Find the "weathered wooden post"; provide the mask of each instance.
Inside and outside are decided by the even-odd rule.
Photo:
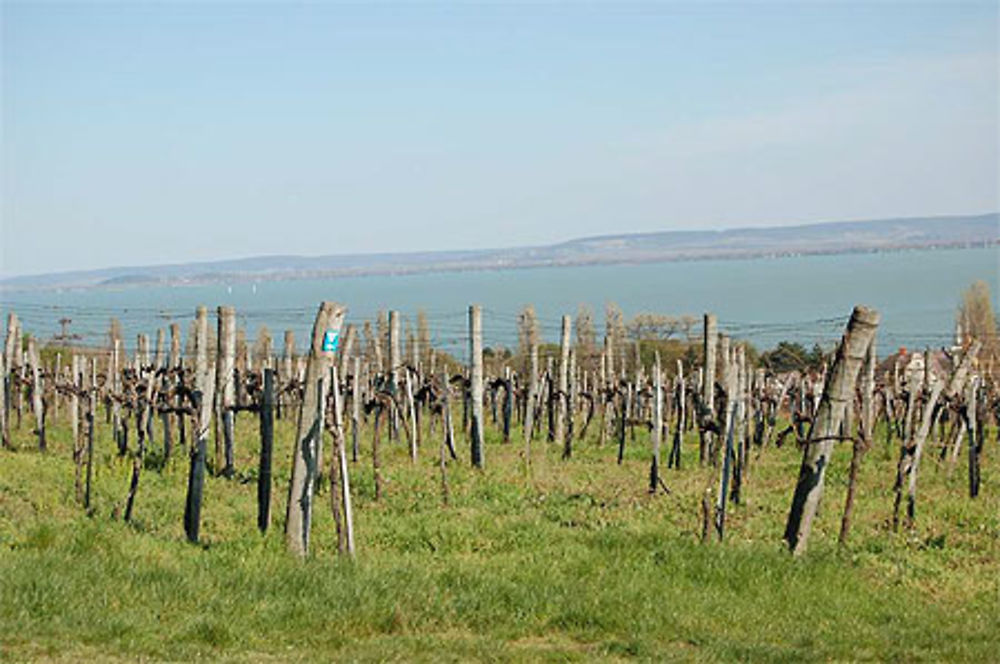
[[[699,465],[704,466],[709,453],[715,446],[714,434],[703,426],[703,419],[716,420],[714,403],[716,360],[716,345],[718,340],[717,319],[714,314],[706,313],[703,319],[703,345],[704,365],[702,369],[701,397],[704,413],[697,413],[699,436]],[[701,541],[707,544],[710,534],[710,526],[712,519],[712,500],[713,486],[712,477],[710,474],[701,499],[702,524]]]
[[[471,418],[470,438],[471,456],[472,465],[477,468],[482,468],[484,464],[483,397],[483,366],[482,343],[482,314],[480,305],[472,305],[469,309],[470,341],[470,382]]]
[[[929,431],[933,425],[932,421],[927,423],[926,432],[923,421],[916,438],[908,447],[905,440],[901,451],[897,475],[893,522],[894,529],[898,528],[898,518],[903,478],[908,474],[908,489],[907,518],[908,524],[912,526],[915,516],[915,508],[918,470]],[[981,347],[980,341],[974,341],[970,348],[965,351],[951,375],[943,392],[951,402],[957,401],[966,385]],[[934,403],[941,394],[932,392],[928,405],[932,413]],[[954,428],[960,436],[962,432],[962,416],[961,411]],[[941,452],[947,449],[947,442]]]
[[[527,332],[527,339],[529,348],[528,383],[528,391],[525,409],[524,428],[525,450],[525,461],[530,464],[531,441],[533,437],[539,390],[538,376],[539,372],[539,360],[537,328],[533,319],[529,323],[529,328]]]
[[[446,451],[453,451],[453,432],[450,407],[450,387],[447,374],[443,369],[439,378],[442,388],[441,393],[442,405],[442,440],[439,452],[439,466],[441,482],[442,500],[443,505],[447,506],[449,502],[449,489],[447,477]]]
[[[18,320],[16,314],[12,311],[8,313],[6,334],[2,365],[2,375],[0,375],[0,382],[2,382],[3,397],[0,406],[2,410],[2,425],[0,425],[0,435],[3,447],[10,447],[11,443],[10,436],[10,422],[12,401],[15,383],[13,379],[19,354],[14,351],[20,351],[17,334]],[[20,393],[21,388],[19,384],[17,388]]]
[[[504,369],[503,385],[504,389],[504,398],[502,406],[502,421],[503,443],[510,443],[510,431],[512,422],[514,406],[514,396],[512,370],[508,365]]]
[[[704,317],[704,332],[703,341],[704,363],[703,379],[701,392],[702,400],[708,416],[715,420],[714,409],[715,375],[717,362],[716,357],[716,346],[718,338],[717,325],[717,319],[714,314],[706,313]],[[699,455],[699,464],[704,465],[709,450],[713,445],[713,434],[709,431],[703,431],[700,436]]]
[[[341,552],[353,557],[355,550],[355,546],[353,526],[353,515],[350,491],[350,484],[343,421],[343,404],[339,386],[340,382],[336,367],[332,367],[331,387],[333,398],[333,427],[334,449],[331,464],[331,484],[336,476],[340,478],[337,485],[340,490],[338,496],[336,491],[331,490],[331,502],[335,512],[340,512],[342,516],[343,529],[338,529],[338,548]]]
[[[726,519],[726,502],[732,465],[734,460],[734,447],[735,419],[738,406],[733,400],[727,399],[726,405],[724,437],[720,478],[719,491],[715,514],[715,525],[717,534],[720,541],[723,539]]]
[[[876,340],[873,336],[866,353],[862,376],[862,398],[859,430],[857,436],[852,442],[852,456],[848,479],[848,486],[844,509],[838,541],[840,545],[845,545],[849,535],[855,495],[856,483],[862,457],[869,448],[873,439],[875,371],[877,363]],[[847,433],[852,433],[849,428]]]
[[[61,397],[60,391],[58,389],[59,382],[62,377],[62,352],[56,352],[55,365],[51,381],[54,388],[51,399],[51,417],[52,421],[57,421],[59,416],[59,408]]]
[[[361,359],[360,355],[355,355],[353,363],[353,373],[352,378],[353,392],[351,404],[352,408],[352,424],[351,428],[352,434],[352,461],[357,462],[360,445],[360,438],[361,406],[364,395],[361,368]]]
[[[827,380],[820,403],[809,432],[784,536],[792,553],[798,555],[804,551],[823,490],[826,469],[843,421],[848,400],[853,398],[855,383],[869,346],[876,333],[880,315],[872,309],[857,305],[853,312]]]
[[[732,353],[731,388],[733,397],[734,413],[733,418],[734,434],[732,487],[730,493],[730,499],[737,504],[741,502],[746,475],[746,467],[747,457],[745,447],[747,438],[745,434],[746,426],[746,406],[745,401],[747,392],[746,379],[747,375],[744,348],[741,344],[734,347]]]
[[[297,425],[297,433],[294,445],[292,472],[289,485],[289,497],[287,506],[286,543],[289,551],[304,557],[308,551],[313,492],[320,461],[318,457],[322,426],[322,388],[339,344],[339,336],[345,310],[343,306],[330,302],[322,302],[314,323],[310,350],[305,374],[304,389]]]
[[[681,456],[684,426],[686,419],[686,400],[685,385],[682,360],[678,358],[677,363],[677,372],[675,392],[676,397],[676,421],[672,445],[668,461],[668,468],[675,468],[679,470],[681,466]]]
[[[405,366],[404,371],[405,399],[406,398],[408,435],[410,451],[411,461],[416,463],[418,454],[418,441],[417,414],[414,399],[414,392],[412,386],[411,369]]]
[[[388,316],[389,367],[387,371],[389,390],[393,397],[389,407],[390,439],[395,441],[398,437],[399,415],[395,400],[399,392],[399,374],[402,363],[400,351],[400,324],[398,311],[390,310]]]
[[[284,388],[292,381],[296,379],[294,362],[295,350],[295,338],[293,330],[285,330],[283,337],[283,347],[281,363],[281,369],[279,373],[279,388],[277,393],[276,408],[276,415],[277,419],[282,419],[287,406],[284,396],[285,391]]]
[[[192,395],[192,404],[194,412],[194,439],[190,448],[190,463],[184,519],[185,531],[188,540],[193,543],[199,542],[200,518],[207,450],[207,440],[211,426],[214,383],[209,373],[208,358],[208,328],[207,309],[203,306],[199,306],[196,313],[195,334],[195,389]]]
[[[563,458],[569,458],[571,451],[570,443],[566,435],[567,420],[569,413],[568,403],[569,381],[569,358],[572,320],[569,315],[563,315],[562,322],[560,344],[560,355],[558,369],[557,408],[555,424],[555,440],[564,444]]]
[[[9,429],[9,410],[8,367],[5,355],[0,354],[0,447],[5,448],[10,448]]]
[[[263,387],[260,411],[260,434],[261,446],[257,487],[258,511],[258,527],[261,533],[266,533],[270,522],[270,512],[272,481],[272,466],[274,426],[274,370],[270,368],[265,368],[263,374]]]
[[[30,336],[28,342],[28,356],[32,379],[32,406],[36,424],[36,431],[39,451],[45,452],[47,445],[46,441],[45,418],[43,395],[43,387],[41,375],[40,359],[36,341],[34,336]]]
[[[74,353],[71,358],[71,382],[72,390],[70,396],[70,418],[71,438],[73,442],[73,456],[75,472],[74,479],[75,496],[78,503],[82,503],[83,495],[82,476],[83,454],[84,447],[79,425],[79,413],[80,407],[79,394],[83,387],[83,376],[81,370],[81,357]]]
[[[731,381],[733,370],[731,354],[731,340],[728,334],[719,333],[719,363],[722,374],[717,378],[723,387],[723,403],[717,405],[721,416],[724,420],[734,399],[734,393]],[[719,463],[719,458],[726,441],[716,437],[713,441],[714,445],[710,445],[709,452],[713,467],[717,467]]]
[[[964,417],[968,441],[968,478],[969,498],[978,498],[980,482],[980,462],[979,457],[981,452],[983,432],[981,423],[977,423],[978,413],[978,404],[980,385],[980,376],[973,376],[969,383],[964,405]]]
[[[348,374],[348,365],[353,355],[354,346],[356,342],[357,334],[356,326],[352,324],[346,324],[343,339],[339,352],[339,366],[338,375],[345,381]]]
[[[167,367],[169,371],[178,373],[173,379],[179,385],[183,382],[181,374],[182,369],[181,338],[180,324],[172,322],[169,327],[170,339],[170,348],[167,360]],[[184,415],[179,409],[182,404],[182,399],[181,395],[175,395],[172,405],[178,408],[175,418],[178,441],[181,445],[186,442],[184,420]],[[169,458],[169,451],[173,444],[172,428],[170,422],[171,413],[164,413],[163,416],[165,457]]]
[[[658,490],[659,482],[660,453],[663,417],[663,403],[662,376],[659,351],[655,355],[655,363],[653,369],[653,381],[654,385],[652,423],[651,431],[652,447],[652,456],[649,480],[649,491],[652,495]]]
[[[234,413],[232,409],[236,404],[235,384],[234,380],[236,336],[235,308],[227,306],[219,306],[217,310],[217,355],[215,367],[215,424],[214,428],[215,438],[215,455],[214,460],[215,472],[231,478],[234,472],[233,457]]]
[[[617,461],[618,465],[623,464],[626,441],[626,436],[628,424],[628,415],[631,409],[631,388],[626,388],[621,394],[617,425],[618,441],[618,450]]]
[[[91,374],[91,384],[87,401],[87,409],[85,414],[86,428],[86,467],[85,486],[83,503],[85,508],[89,513],[91,502],[91,491],[93,470],[94,422],[97,403],[97,387],[96,383],[97,367],[95,358],[92,365]]]

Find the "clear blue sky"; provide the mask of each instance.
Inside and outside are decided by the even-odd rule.
[[[998,12],[996,3],[694,3],[517,5],[208,3],[4,3],[2,7],[2,275],[131,264],[181,262],[277,253],[316,254],[525,245],[609,232],[783,224],[842,219],[985,212],[998,210]]]

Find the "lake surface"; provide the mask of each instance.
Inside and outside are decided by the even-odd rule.
[[[604,304],[615,301],[628,317],[640,312],[701,316],[706,311],[718,314],[721,330],[766,349],[785,339],[830,345],[837,341],[854,304],[871,305],[883,314],[878,343],[881,355],[902,346],[917,348],[950,345],[954,337],[955,313],[962,291],[979,278],[989,283],[996,310],[1000,309],[1000,249],[989,247],[733,260],[721,260],[440,273],[400,276],[377,276],[211,285],[0,293],[4,309],[13,308],[25,323],[26,330],[46,338],[59,330],[58,318],[71,318],[70,331],[83,335],[86,344],[102,344],[112,315],[122,320],[129,349],[139,331],[155,335],[155,329],[179,320],[185,335],[196,306],[234,305],[250,339],[264,323],[278,341],[282,330],[294,329],[301,349],[320,301],[328,298],[348,305],[348,322],[373,318],[378,309],[397,309],[412,322],[418,309],[426,310],[436,344],[456,352],[465,347],[467,305],[474,303],[484,306],[484,345],[516,345],[516,315],[526,303],[536,306],[545,340],[558,341],[560,314],[575,314],[580,303],[592,306],[599,332],[603,332]]]

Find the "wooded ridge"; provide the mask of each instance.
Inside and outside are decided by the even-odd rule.
[[[1000,212],[973,216],[947,216],[822,223],[792,226],[693,231],[673,231],[595,236],[544,246],[494,249],[308,256],[274,255],[215,261],[149,266],[129,266],[10,277],[0,280],[0,289],[7,290],[169,284],[210,283],[452,271],[733,258],[773,257],[800,254],[828,254],[922,248],[988,245],[1000,242]]]

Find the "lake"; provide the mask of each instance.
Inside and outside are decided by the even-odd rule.
[[[997,246],[790,257],[433,273],[401,276],[375,276],[248,283],[0,293],[4,310],[13,307],[25,323],[25,330],[46,338],[58,331],[60,317],[71,318],[70,331],[82,335],[88,345],[103,344],[110,317],[117,316],[123,323],[128,348],[133,348],[137,332],[154,333],[176,319],[185,333],[197,305],[234,305],[250,339],[261,324],[266,324],[279,344],[282,330],[293,328],[300,345],[307,336],[319,301],[328,298],[348,305],[348,322],[372,318],[379,309],[397,309],[412,322],[419,307],[426,310],[435,344],[456,352],[465,347],[467,305],[479,303],[484,309],[484,343],[488,346],[516,344],[516,315],[528,303],[536,306],[545,340],[558,341],[560,314],[575,314],[580,303],[592,306],[599,331],[603,331],[604,304],[615,301],[628,317],[638,312],[697,315],[710,311],[718,315],[721,330],[765,349],[784,339],[830,346],[838,340],[854,304],[871,305],[883,314],[878,343],[881,355],[901,346],[920,348],[952,344],[955,313],[962,291],[979,278],[990,285],[995,308],[1000,310],[1000,253]]]

